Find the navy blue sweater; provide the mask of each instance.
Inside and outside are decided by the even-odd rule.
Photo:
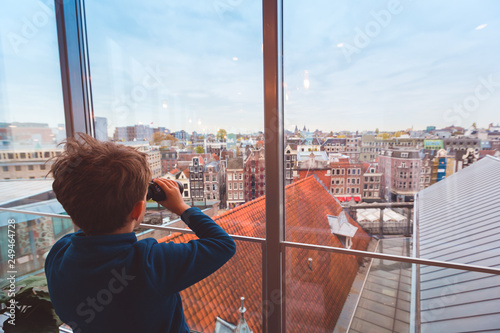
[[[65,236],[54,245],[46,259],[45,268],[50,296],[56,312],[61,319],[72,327],[75,333],[122,332],[189,332],[184,316],[181,299],[179,292],[212,274],[232,257],[236,250],[235,242],[209,217],[196,208],[190,208],[183,213],[181,217],[196,234],[200,238],[186,243],[176,244],[172,242],[159,244],[155,239],[150,238],[138,241],[134,233],[97,236],[86,236],[80,231]]]

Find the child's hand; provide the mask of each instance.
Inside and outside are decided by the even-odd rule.
[[[181,216],[184,211],[191,207],[185,203],[179,190],[177,182],[161,178],[153,179],[153,181],[156,183],[162,188],[166,195],[166,200],[159,202],[161,205],[177,215]]]

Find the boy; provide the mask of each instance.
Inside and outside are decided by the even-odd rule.
[[[165,191],[167,199],[160,204],[179,216],[200,238],[183,244],[165,243],[158,244],[156,240],[151,238],[138,241],[132,230],[142,222],[145,213],[147,188],[151,175],[146,154],[129,147],[108,142],[100,142],[85,134],[80,134],[80,140],[68,139],[63,153],[56,159],[51,168],[54,179],[53,188],[57,198],[76,224],[81,230],[63,237],[52,248],[46,259],[45,268],[50,296],[56,312],[63,322],[71,326],[75,332],[189,332],[184,316],[179,292],[212,274],[233,256],[236,249],[234,241],[209,217],[196,208],[192,208],[185,204],[175,181],[161,179],[154,180]]]

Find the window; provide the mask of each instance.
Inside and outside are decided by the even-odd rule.
[[[231,181],[232,179],[232,174],[230,173],[228,173],[228,180]]]
[[[9,167],[8,166],[4,166],[2,167],[4,172],[8,172],[9,171]]]
[[[232,183],[228,183],[228,189],[231,190],[232,190]]]
[[[331,129],[339,139],[359,131],[374,131],[375,124],[388,128],[407,128],[428,118],[421,110],[445,110],[451,107],[448,100],[440,97],[443,92],[452,91],[462,98],[473,98],[471,91],[478,87],[484,92],[477,78],[498,71],[498,51],[491,28],[497,26],[496,8],[483,1],[473,7],[465,2],[433,4],[431,13],[428,6],[419,2],[412,5],[413,20],[402,20],[407,13],[405,4],[402,13],[382,1],[358,5],[326,1],[316,6],[299,2],[284,2],[283,68],[286,85],[282,84],[286,131],[292,131],[294,123],[305,123],[311,133],[317,127],[326,134]],[[144,126],[126,121],[137,118],[142,124],[175,124],[174,136],[187,143],[193,131],[215,136],[209,128],[209,119],[217,113],[210,109],[211,96],[224,97],[220,112],[232,111],[216,120],[230,132],[246,134],[237,127],[240,121],[250,128],[247,133],[258,133],[259,128],[251,129],[251,119],[243,119],[250,108],[252,117],[259,117],[262,101],[261,91],[262,61],[261,37],[260,4],[227,2],[179,4],[168,10],[160,5],[153,6],[156,15],[147,12],[137,1],[133,7],[87,1],[85,5],[93,83],[96,127],[113,129],[130,126],[146,131]],[[55,20],[47,20],[48,24],[26,43],[18,45],[20,55],[5,48],[9,41],[1,46],[2,83],[6,81],[7,89],[0,89],[9,98],[0,100],[2,110],[7,105],[17,111],[18,100],[11,104],[17,83],[13,79],[17,74],[8,63],[16,56],[36,70],[54,68],[58,66],[34,66],[28,55],[35,54],[39,60],[59,58],[54,47]],[[295,248],[286,245],[287,271],[283,281],[289,292],[313,287],[329,297],[337,284],[349,291],[350,284],[345,275],[328,285],[321,285],[306,277],[305,273],[324,271],[343,261],[348,256],[307,249],[310,260],[296,261]],[[326,110],[325,105],[333,105],[347,115],[352,110],[363,110],[363,115],[348,122],[341,118],[334,126],[327,122],[332,118],[316,110]],[[493,97],[474,111],[474,117],[499,122],[493,110],[498,109],[498,100]],[[287,322],[282,331],[295,331],[287,326],[295,323],[307,319],[306,310],[297,315],[297,309],[293,307],[294,294],[287,295]],[[472,121],[452,112],[435,114],[442,126],[458,125],[467,128]],[[391,163],[383,178],[384,200],[408,201],[391,186]],[[32,11],[11,13],[10,7],[2,12],[15,18],[30,18],[41,9],[35,6]],[[238,82],[221,76],[228,72],[233,77],[245,77],[245,89],[240,96]],[[9,20],[1,19],[3,32],[19,32],[19,20],[4,29]],[[34,47],[40,43],[50,49],[50,58]],[[189,26],[201,25],[196,35],[175,20]],[[467,38],[474,35],[474,44],[451,32],[461,31]],[[409,142],[392,138],[396,146],[412,146]],[[313,323],[320,331],[333,331],[335,327],[319,327],[318,321]],[[350,147],[357,147],[358,137],[347,139]],[[391,24],[383,25],[384,13],[390,13]],[[206,115],[196,111],[196,105],[206,105]],[[356,247],[357,241],[349,242],[345,237],[345,247]],[[400,267],[398,263],[384,260],[387,267]],[[369,144],[386,149],[387,143],[375,142]],[[189,13],[205,18],[200,22],[191,18]],[[402,104],[407,111],[404,118],[399,116]],[[117,131],[106,135],[106,139],[121,134]],[[302,304],[314,304],[305,295]],[[325,309],[325,313],[341,313],[336,309]],[[119,27],[125,22],[133,33]],[[247,39],[242,30],[251,32],[253,36]],[[161,81],[151,77],[151,72],[160,75]],[[396,92],[393,88],[404,87],[404,93]],[[113,13],[113,22],[103,19]],[[45,91],[62,92],[61,87]],[[137,39],[143,47],[133,47]],[[349,84],[331,86],[336,82],[345,82]],[[421,73],[428,73],[427,78],[421,80]],[[221,47],[219,42],[227,42],[228,47]],[[176,53],[182,57],[182,62],[175,58]],[[458,98],[457,103],[471,101]],[[216,86],[222,80],[227,86]],[[373,28],[381,30],[373,36]],[[415,96],[419,96],[419,103],[414,103]],[[138,18],[146,18],[140,25]],[[414,22],[425,22],[425,27]],[[306,227],[296,234],[308,231]],[[320,72],[319,67],[330,69]],[[451,11],[455,15],[442,15]],[[252,266],[261,267],[259,261]],[[51,151],[48,156],[59,154]],[[246,307],[250,310],[255,304]]]

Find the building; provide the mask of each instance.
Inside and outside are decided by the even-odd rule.
[[[244,162],[244,192],[245,202],[250,201],[255,199],[265,194],[265,152],[263,147],[258,149],[249,149],[248,154]]]
[[[455,171],[456,166],[455,165],[456,163],[454,154],[452,155],[448,154],[446,150],[442,149],[437,151],[436,155],[433,159],[431,178],[430,184],[434,184],[453,174]],[[427,188],[426,186],[421,189]]]
[[[287,251],[284,277],[287,282],[286,310],[289,318],[293,318],[287,325],[287,332],[333,332],[335,326],[346,301],[361,262],[356,257],[321,251],[313,251],[290,247]],[[187,322],[191,329],[202,332],[214,332],[217,317],[235,326],[241,315],[235,310],[241,296],[245,297],[245,318],[251,330],[260,333],[262,320],[261,279],[262,255],[260,245],[247,242],[241,242],[234,257],[217,272],[181,292]],[[314,177],[309,177],[285,187],[286,239],[292,242],[339,247],[344,248],[350,245],[352,249],[363,250],[367,248],[370,238],[343,210],[340,205]],[[230,234],[253,237],[265,237],[265,195],[212,218],[215,222]],[[196,236],[187,234],[176,234],[157,241],[187,242]],[[337,228],[333,220],[342,221],[350,232],[346,234]],[[210,304],[209,309],[202,306]],[[318,208],[317,202],[323,203]]]
[[[481,149],[481,140],[477,138],[463,137],[449,137],[451,138],[446,138],[443,140],[444,144],[444,149],[446,149],[449,151],[468,150],[467,149],[471,148],[476,151],[482,150]]]
[[[330,193],[336,197],[341,202],[354,200],[359,203],[362,199],[363,193],[363,177],[362,173],[363,165],[360,163],[352,163],[349,158],[342,157],[340,158],[336,158],[329,165],[331,169],[331,174]]]
[[[420,190],[421,156],[419,150],[388,149],[382,151],[378,161],[379,172],[382,173],[382,181],[381,188],[384,199],[388,201],[406,202],[413,201],[414,195]]]
[[[64,149],[60,148],[31,148],[29,149],[3,150],[0,151],[0,165],[1,169],[0,174],[1,179],[7,180],[12,179],[42,179],[46,177],[50,169],[51,162],[49,159],[60,155]]]
[[[207,200],[222,200],[225,190],[225,182],[221,181],[225,179],[224,175],[224,171],[222,165],[219,161],[212,161],[206,164],[205,163],[204,174],[204,184],[205,188],[204,195]]]
[[[178,156],[177,152],[175,148],[167,147],[160,147],[161,161],[161,170],[162,174],[168,173],[176,168],[177,168],[177,156]]]
[[[190,193],[190,185],[189,170],[190,169],[186,168],[183,170],[175,169],[169,172],[162,176],[162,178],[178,181],[182,183],[184,191],[183,192],[183,197],[185,201],[190,199],[191,198]]]
[[[362,169],[363,177],[362,200],[365,202],[379,202],[382,200],[381,191],[382,177],[382,173],[377,172],[377,166],[372,163],[362,163]]]
[[[342,153],[345,151],[346,147],[346,138],[333,138],[329,137],[323,142],[321,150],[322,150],[328,153],[326,154],[335,153]]]
[[[293,171],[295,166],[296,168],[297,156],[297,144],[289,143],[285,148],[284,152],[285,154],[285,185],[290,185],[293,181]]]
[[[121,127],[116,127],[113,136],[113,141],[149,141],[152,137],[155,130],[148,125],[139,124],[137,125]]]
[[[433,150],[439,150],[444,148],[444,144],[442,139],[425,139],[424,142],[424,149]]]
[[[351,161],[356,163],[359,162],[360,158],[361,137],[355,137],[354,136],[346,138],[346,141],[345,154],[349,156]]]
[[[244,168],[243,159],[239,157],[235,158],[231,158],[227,161],[226,178],[226,188],[227,198],[226,202],[227,208],[233,208],[245,202],[244,191]]]
[[[190,192],[190,196],[193,201],[201,201],[205,199],[204,190],[204,173],[205,163],[203,157],[197,156],[192,158],[192,161],[189,166],[189,180],[190,180],[189,184]]]
[[[123,145],[133,147],[140,151],[145,153],[148,155],[147,159],[152,173],[152,177],[155,178],[161,177],[162,173],[161,156],[160,150],[158,146],[152,146],[147,142],[138,142],[134,141],[132,142],[122,142]]]
[[[500,256],[498,252],[500,241],[498,234],[500,227],[500,211],[497,206],[500,195],[500,177],[494,177],[490,175],[500,175],[500,159],[488,156],[483,159],[418,193],[415,198],[416,209],[414,214],[420,230],[414,234],[414,243],[419,245],[414,248],[414,256],[432,260],[447,261],[472,265],[495,267],[500,266]],[[419,294],[416,312],[420,314],[421,332],[469,332],[500,331],[500,322],[498,317],[500,276],[428,266],[416,266],[416,283]]]
[[[311,152],[320,151],[321,149],[322,143],[320,138],[312,137],[308,137],[304,139],[297,146],[297,151],[300,152]]]

